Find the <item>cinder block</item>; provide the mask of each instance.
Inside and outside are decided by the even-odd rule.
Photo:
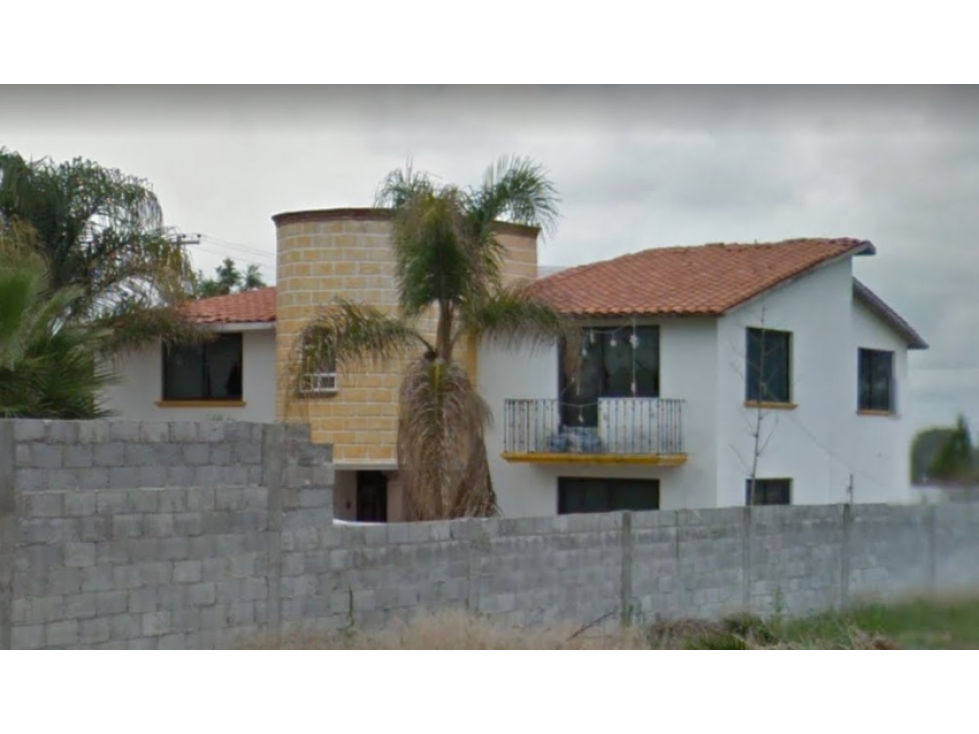
[[[233,444],[232,453],[233,461],[236,465],[245,466],[250,466],[262,464],[262,447],[260,443],[254,442],[242,442]]]
[[[24,445],[16,447],[27,451],[17,451],[18,464],[35,468],[48,469],[60,469],[63,465],[64,446],[57,444],[33,443],[28,446]],[[22,463],[25,458],[27,462]]]
[[[216,584],[213,582],[208,582],[190,585],[188,588],[188,599],[190,604],[199,607],[206,607],[214,604],[216,600]]]
[[[127,609],[130,613],[139,614],[157,611],[159,610],[160,602],[159,590],[157,586],[148,586],[143,588],[131,590],[128,595]]]
[[[100,542],[108,540],[111,536],[111,517],[103,515],[101,516],[89,517],[81,518],[81,540],[89,542]]]
[[[172,631],[170,612],[163,611],[161,612],[150,612],[142,615],[141,624],[141,630],[143,635],[149,637],[162,635]]]
[[[109,618],[110,628],[110,638],[114,640],[122,640],[126,641],[138,639],[141,634],[141,623],[142,615],[127,614],[118,614]]]
[[[80,474],[87,470],[81,469],[51,469],[47,471],[48,489],[58,491],[77,491],[81,489],[80,484]]]
[[[140,483],[140,472],[139,468],[133,467],[109,467],[109,485],[110,489],[135,489],[139,487]]]
[[[218,443],[226,441],[226,430],[227,422],[223,421],[208,421],[199,423],[198,428],[198,438],[201,442],[210,443]]]
[[[155,445],[146,443],[129,442],[124,444],[124,466],[140,467],[151,466],[157,464],[157,454]]]
[[[74,444],[78,442],[79,430],[80,421],[60,421],[54,421],[46,422],[47,438],[48,443]]]
[[[238,488],[220,486],[215,488],[215,509],[231,511],[243,509],[244,504],[244,495],[242,489]]]
[[[195,468],[182,465],[168,466],[167,471],[166,486],[171,488],[176,487],[189,487],[194,485],[196,480]]]
[[[229,575],[234,578],[243,578],[253,575],[255,568],[255,555],[250,553],[233,556],[228,559],[228,567]]]
[[[180,538],[171,537],[159,539],[158,551],[160,559],[172,561],[180,561],[188,559],[189,555],[189,546],[187,538]]]
[[[113,578],[111,567],[103,566],[96,566],[85,568],[80,570],[81,576],[81,592],[107,592],[112,588]]]
[[[109,617],[115,614],[122,614],[129,606],[129,594],[124,591],[107,591],[95,594],[95,609],[100,617]]]
[[[339,571],[347,569],[351,567],[351,551],[344,549],[330,551],[330,567],[332,571]]]
[[[15,471],[15,484],[20,491],[27,492],[48,491],[48,484],[47,471],[42,469],[20,468]]]
[[[61,648],[78,643],[80,627],[78,620],[65,620],[67,621],[53,622],[45,625],[45,646],[55,648]]]
[[[196,559],[201,559],[213,556],[216,552],[216,538],[213,536],[201,535],[203,536],[192,537],[188,539],[188,548],[189,558]]]
[[[258,486],[246,486],[238,490],[242,499],[244,509],[265,510],[268,506],[268,489]]]
[[[108,488],[108,468],[82,468],[75,470],[77,485],[78,490],[99,490]]]
[[[169,467],[183,466],[183,444],[165,442],[163,443],[149,444],[153,450],[155,458],[153,463],[158,466]]]
[[[209,464],[217,466],[226,466],[232,463],[232,453],[230,444],[221,443],[210,446]]]
[[[141,574],[144,584],[151,585],[163,585],[170,584],[173,580],[175,564],[173,562],[157,560],[154,559],[152,562],[140,564]]]
[[[147,537],[160,538],[171,538],[174,534],[174,516],[171,514],[154,514],[145,516],[144,521],[144,533]]]
[[[14,438],[15,442],[21,442],[42,441],[46,438],[47,428],[46,421],[33,419],[19,419],[14,424]]]
[[[167,487],[168,467],[157,465],[139,467],[139,486],[145,490],[159,489]]]
[[[68,619],[88,619],[96,616],[96,595],[93,593],[83,593],[66,596],[64,600],[64,616]]]
[[[158,650],[180,650],[187,649],[186,641],[187,639],[187,635],[183,633],[174,633],[170,634],[164,635],[159,638]]]
[[[86,517],[95,515],[97,508],[97,497],[95,492],[89,491],[76,491],[65,494],[65,514],[71,517]]]
[[[92,447],[93,453],[93,465],[97,467],[121,467],[126,465],[126,444],[117,441],[107,443],[97,444]]]
[[[111,440],[111,434],[109,422],[104,420],[98,420],[94,421],[80,421],[77,427],[79,444],[93,444],[106,442]]]
[[[82,542],[78,543],[65,543],[65,566],[77,568],[94,566],[96,558],[96,547],[95,543],[87,542],[89,543]]]
[[[169,428],[169,424],[165,422],[151,422],[146,421],[140,422],[139,429],[139,440],[144,443],[161,443],[170,441]]]
[[[194,443],[198,442],[198,425],[196,422],[184,421],[170,423],[170,441],[177,443]]]
[[[196,467],[209,464],[211,447],[209,444],[195,443],[188,443],[183,448],[183,460],[186,465]]]
[[[200,560],[175,562],[173,569],[173,581],[176,583],[197,583],[201,581],[202,575],[202,564]]]
[[[116,562],[122,564],[132,563],[143,566],[147,563],[162,557],[160,549],[161,540],[141,536],[135,538],[116,541],[113,545],[118,545],[120,550],[119,557]]]
[[[144,518],[142,514],[116,514],[111,517],[112,535],[113,538],[134,538],[143,536]]]
[[[143,584],[142,576],[140,567],[135,565],[118,566],[113,569],[114,584],[115,588],[120,590],[125,589],[127,590],[140,588]]]
[[[61,594],[52,596],[38,596],[31,599],[30,602],[31,608],[29,622],[36,624],[43,624],[53,622],[64,618],[64,598]]]
[[[215,507],[215,490],[211,487],[196,487],[188,490],[187,497],[187,507],[188,511],[198,513],[200,512],[213,511]]]
[[[191,490],[180,488],[169,488],[158,491],[159,513],[180,513],[188,511],[188,493],[197,490]]]
[[[220,581],[224,581],[230,578],[228,574],[228,562],[227,557],[220,555],[216,558],[205,558],[203,565],[203,578],[205,582]]]
[[[101,643],[106,642],[110,639],[110,621],[106,618],[97,618],[95,619],[87,619],[82,621],[80,627],[79,644],[89,646]]]
[[[174,534],[179,537],[190,537],[199,536],[203,531],[203,518],[199,512],[173,514]]]
[[[11,648],[17,650],[34,650],[43,648],[45,644],[45,625],[35,624],[37,625],[19,626],[14,626],[11,631]]]

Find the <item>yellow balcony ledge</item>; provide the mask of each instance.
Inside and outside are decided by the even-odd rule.
[[[570,463],[581,464],[579,463],[610,465],[645,465],[678,466],[687,462],[687,454],[635,455],[607,453],[598,454],[574,453],[529,453],[503,452],[500,457],[509,462],[566,464]]]

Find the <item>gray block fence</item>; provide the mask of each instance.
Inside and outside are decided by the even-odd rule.
[[[858,599],[920,593],[979,591],[979,505],[764,507],[358,526],[334,524],[332,448],[310,443],[307,427],[226,422],[179,423],[7,421],[0,421],[0,648],[221,648],[303,631],[332,631],[352,625],[377,626],[450,607],[461,607],[515,624],[651,620],[655,615],[713,617],[738,610],[797,613],[837,607]]]

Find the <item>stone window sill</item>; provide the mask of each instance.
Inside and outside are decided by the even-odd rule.
[[[155,404],[161,408],[242,408],[246,406],[246,402],[242,400],[158,400]]]
[[[748,408],[758,409],[779,410],[794,410],[797,408],[797,404],[789,402],[780,402],[758,401],[745,400],[744,406]]]

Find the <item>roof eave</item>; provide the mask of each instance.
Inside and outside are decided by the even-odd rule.
[[[929,345],[911,325],[868,287],[854,277],[853,282],[853,293],[855,298],[865,305],[868,309],[905,338],[909,350],[924,350],[929,349]]]

